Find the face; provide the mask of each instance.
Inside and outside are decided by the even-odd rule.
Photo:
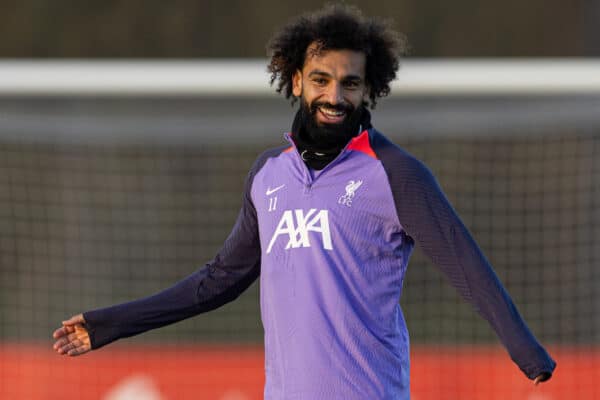
[[[301,71],[297,71],[293,77],[293,95],[301,98],[302,102],[308,109],[317,126],[340,126],[349,120],[356,111],[360,109],[365,99],[367,91],[365,80],[365,72],[366,58],[363,52],[348,50],[326,50],[318,52],[314,52],[315,47],[312,45],[308,47],[305,63]]]

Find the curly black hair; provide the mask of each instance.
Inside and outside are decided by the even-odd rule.
[[[337,4],[329,5],[318,11],[301,15],[286,25],[274,35],[267,46],[270,58],[270,62],[267,68],[271,74],[270,85],[277,81],[276,92],[284,92],[286,99],[292,97],[292,105],[296,100],[292,92],[292,78],[295,72],[303,67],[309,45],[316,44],[316,52],[330,50],[343,49],[363,52],[366,56],[366,67],[365,76],[371,107],[375,107],[376,99],[388,95],[390,91],[390,82],[396,78],[400,58],[407,50],[405,37],[391,28],[390,22],[379,18],[365,18],[357,7]]]

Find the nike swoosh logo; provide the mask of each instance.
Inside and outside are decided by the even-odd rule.
[[[276,192],[281,189],[286,185],[284,184],[272,189],[269,186],[266,192],[267,197],[268,196]]]

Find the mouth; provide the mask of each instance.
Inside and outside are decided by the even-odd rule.
[[[320,106],[316,109],[318,110],[318,114],[317,118],[319,122],[333,124],[337,124],[343,122],[347,115],[347,111],[343,110],[335,109],[324,106]]]

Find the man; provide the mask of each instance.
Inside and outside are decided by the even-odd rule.
[[[408,260],[416,242],[482,316],[487,319],[518,366],[536,383],[549,379],[556,365],[527,327],[491,267],[445,197],[428,169],[373,128],[367,106],[390,92],[389,82],[394,79],[403,45],[400,37],[381,21],[365,19],[353,8],[334,6],[296,20],[284,27],[270,43],[272,83],[278,81],[277,90],[301,103],[285,146],[267,151],[258,158],[247,177],[241,211],[232,232],[213,261],[184,280],[154,296],[74,316],[54,333],[56,350],[61,354],[80,355],[123,337],[127,337],[217,308],[234,299],[261,275],[261,312],[265,333],[265,399],[409,399],[409,347],[407,330],[398,301]]]

